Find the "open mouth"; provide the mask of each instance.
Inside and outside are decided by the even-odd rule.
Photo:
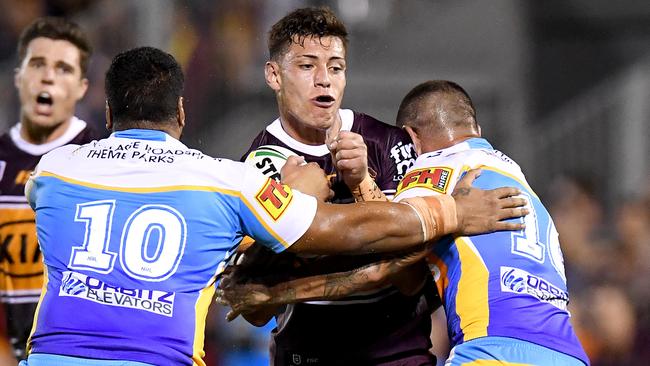
[[[320,103],[329,103],[334,102],[335,99],[332,97],[328,95],[324,95],[316,97],[316,101]]]
[[[335,98],[331,96],[327,95],[320,95],[313,99],[314,103],[319,107],[323,108],[327,108],[331,107],[334,103],[335,102]]]
[[[51,95],[49,93],[45,92],[42,92],[37,96],[36,101],[38,104],[50,106],[53,104],[53,100]]]
[[[35,109],[36,114],[44,116],[51,116],[53,112],[53,99],[51,94],[47,92],[42,92],[37,95]]]

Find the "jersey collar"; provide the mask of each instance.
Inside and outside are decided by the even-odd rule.
[[[278,118],[265,128],[267,131],[278,139],[292,149],[305,154],[313,156],[323,156],[330,153],[326,144],[318,145],[311,145],[305,144],[296,140],[292,137],[283,129],[279,118]],[[339,113],[342,122],[341,131],[350,131],[354,121],[354,112],[349,109],[339,109]]]
[[[158,141],[171,143],[172,145],[176,145],[184,147],[186,146],[183,143],[163,131],[158,130],[144,129],[128,129],[126,130],[116,131],[111,134],[110,138],[115,138],[134,139],[150,141]]]
[[[87,125],[85,121],[73,116],[71,121],[66,131],[58,138],[52,141],[42,144],[34,144],[27,141],[20,135],[21,126],[20,122],[13,126],[9,132],[11,138],[14,144],[21,150],[35,156],[40,156],[58,147],[65,145],[75,138]]]
[[[486,139],[482,138],[470,138],[461,142],[446,148],[431,152],[423,154],[416,159],[419,160],[420,158],[425,159],[425,157],[434,156],[448,156],[448,155],[463,151],[475,149],[482,149],[493,150],[492,146]]]

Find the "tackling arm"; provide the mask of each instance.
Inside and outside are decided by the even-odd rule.
[[[319,202],[315,218],[305,234],[287,250],[299,253],[324,254],[352,254],[397,251],[406,249],[438,238],[447,234],[472,235],[502,230],[521,230],[524,224],[500,221],[504,219],[523,216],[529,212],[523,207],[527,200],[513,196],[519,194],[519,190],[512,188],[499,188],[487,191],[471,188],[471,183],[481,172],[477,170],[469,172],[457,185],[452,197],[443,195],[411,198],[401,201],[407,204],[386,202],[367,202],[345,205],[335,205]]]
[[[254,325],[258,315],[263,314],[265,309],[275,309],[278,305],[317,300],[328,300],[337,299],[354,293],[374,289],[387,284],[395,274],[409,272],[409,268],[418,267],[429,248],[420,248],[420,250],[395,258],[388,259],[369,264],[349,271],[303,277],[287,281],[271,286],[263,285],[263,281],[251,282],[246,282],[248,277],[240,272],[236,267],[224,274],[217,290],[217,302],[231,306],[232,310],[227,316],[228,321],[234,319],[241,313]],[[420,281],[417,285],[418,290],[424,282]],[[424,280],[426,276],[418,276]]]

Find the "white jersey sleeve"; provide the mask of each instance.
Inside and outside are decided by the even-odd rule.
[[[240,217],[245,234],[253,238],[258,242],[277,252],[281,252],[300,238],[307,230],[315,217],[317,205],[316,198],[302,193],[263,175],[257,169],[242,163],[244,179],[241,191],[243,197]]]

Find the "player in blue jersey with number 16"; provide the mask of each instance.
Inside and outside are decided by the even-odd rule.
[[[411,260],[386,260],[351,271],[299,278],[272,286],[247,282],[236,287],[237,276],[228,274],[220,284],[219,301],[233,307],[233,313],[251,311],[257,307],[312,300],[328,300],[380,287],[399,278],[417,290],[423,280],[407,275],[405,269],[420,256],[425,256],[437,285],[447,319],[447,329],[453,349],[445,365],[587,366],[589,361],[571,326],[568,306],[568,293],[558,236],[551,217],[529,185],[517,164],[482,138],[471,99],[459,85],[448,81],[429,81],[415,87],[403,100],[398,113],[397,124],[404,127],[411,136],[419,155],[398,186],[394,201],[419,197],[445,195],[458,188],[458,181],[472,168],[480,168],[482,172],[473,185],[485,189],[506,186],[518,186],[530,204],[531,213],[525,217],[526,229],[518,232],[500,232],[470,236],[447,236],[438,241],[428,253],[413,253]]]
[[[330,189],[323,171],[314,164],[299,165],[298,159],[292,157],[283,173],[289,178],[298,176],[304,193],[268,178],[244,163],[208,157],[178,141],[185,123],[182,94],[184,74],[172,55],[145,46],[116,55],[106,75],[107,127],[114,132],[107,138],[84,145],[67,145],[44,155],[26,187],[27,198],[36,215],[37,234],[46,269],[46,282],[35,316],[34,327],[28,344],[29,356],[22,364],[32,366],[71,365],[101,366],[202,365],[205,320],[219,274],[245,234],[276,252],[288,251],[321,254],[400,250],[450,232],[469,233],[522,227],[499,219],[523,214],[522,198],[498,198],[519,193],[517,189],[473,190],[467,195],[442,199],[413,199],[406,204],[324,205]]]

